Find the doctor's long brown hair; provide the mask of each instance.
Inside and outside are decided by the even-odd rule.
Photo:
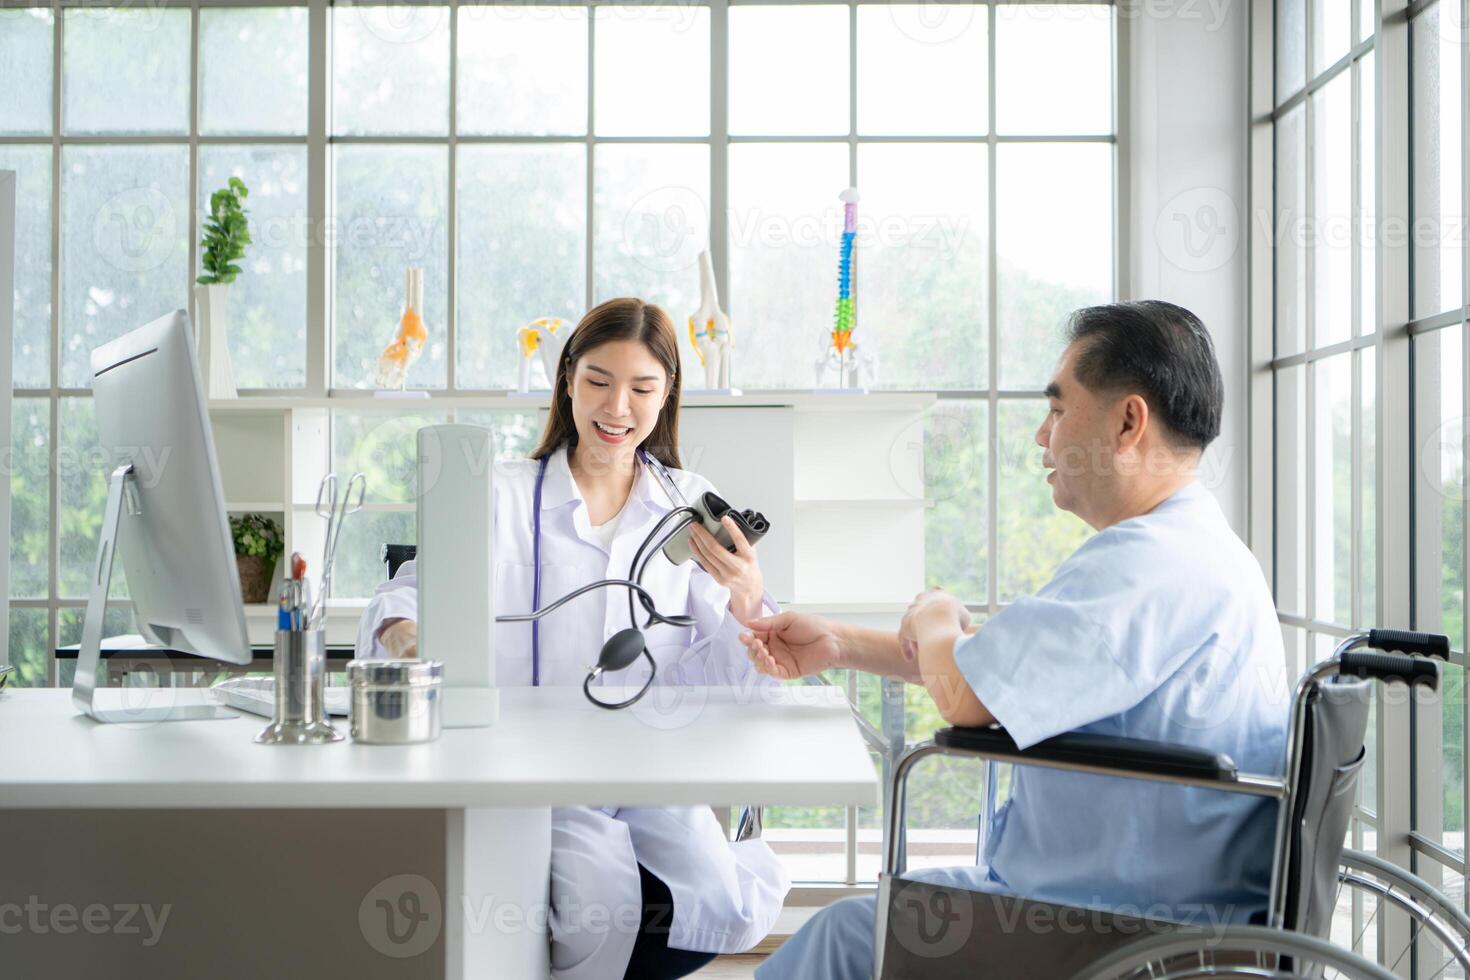
[[[669,393],[661,409],[654,430],[642,444],[644,450],[667,467],[680,468],[677,433],[681,386],[677,337],[672,321],[662,308],[635,298],[619,298],[604,302],[588,312],[577,325],[564,346],[553,383],[553,395],[548,422],[540,442],[530,458],[539,460],[550,455],[563,446],[574,448],[578,442],[570,395],[570,376],[581,357],[594,348],[608,342],[633,340],[642,343],[662,365],[669,380]]]

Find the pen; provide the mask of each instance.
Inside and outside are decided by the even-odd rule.
[[[282,584],[278,598],[278,607],[277,630],[289,630],[291,626],[290,581],[286,580]]]
[[[303,591],[306,562],[302,555],[298,552],[293,552],[290,561],[290,575],[292,588],[291,595],[291,605],[290,630],[299,631],[304,628],[303,615]]]
[[[301,598],[300,603],[301,629],[312,629],[314,625],[311,615],[312,601],[312,593],[310,581],[303,576],[300,581]]]

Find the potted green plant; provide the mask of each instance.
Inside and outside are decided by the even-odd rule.
[[[250,604],[266,603],[269,598],[269,589],[277,563],[284,551],[284,537],[280,525],[273,519],[261,514],[254,513],[242,515],[230,515],[230,522],[243,602]]]
[[[247,186],[237,177],[230,177],[226,186],[212,193],[201,242],[203,272],[196,281],[195,294],[199,321],[198,344],[201,371],[208,398],[233,398],[237,395],[230,361],[225,327],[226,303],[229,287],[243,270],[237,263],[245,255],[245,247],[251,243],[247,214],[242,202],[249,196]]]

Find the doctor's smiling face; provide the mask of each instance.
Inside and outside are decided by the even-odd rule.
[[[608,300],[586,313],[569,337],[557,366],[552,403],[545,430],[532,458],[541,460],[565,447],[575,476],[599,481],[606,479],[625,485],[633,477],[637,450],[641,448],[668,468],[680,469],[678,442],[678,411],[680,403],[679,350],[672,321],[661,308],[633,297]]]
[[[670,390],[667,372],[646,345],[636,340],[614,340],[585,351],[569,373],[568,384],[573,418],[578,436],[578,462],[582,467],[631,459],[636,449],[655,429]]]

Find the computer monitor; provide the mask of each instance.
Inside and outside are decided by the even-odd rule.
[[[108,461],[108,492],[73,689],[73,701],[82,712],[102,722],[185,720],[236,716],[223,708],[193,704],[153,704],[121,709],[100,709],[94,698],[104,611],[114,557],[122,560],[139,631],[150,643],[235,664],[248,664],[251,658],[232,540],[192,332],[186,312],[178,309],[92,351],[92,385],[100,446]]]

